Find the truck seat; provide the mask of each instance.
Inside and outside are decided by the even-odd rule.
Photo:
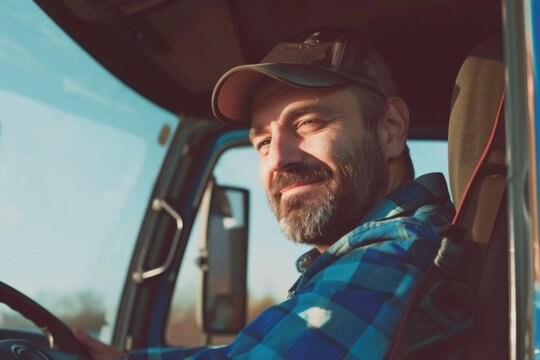
[[[506,203],[506,169],[504,111],[503,107],[505,88],[501,38],[495,38],[478,45],[464,61],[456,80],[451,106],[449,126],[448,146],[450,185],[457,212],[452,224],[442,234],[443,240],[439,253],[417,291],[388,354],[387,359],[507,359],[509,355],[508,225]]]

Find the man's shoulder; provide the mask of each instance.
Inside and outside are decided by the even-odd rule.
[[[451,203],[441,204],[426,204],[412,210],[407,214],[402,214],[399,216],[370,221],[362,224],[342,239],[340,241],[344,243],[340,250],[342,254],[349,251],[366,246],[377,247],[387,244],[390,246],[397,246],[405,249],[411,247],[415,241],[423,242],[425,246],[431,243],[431,246],[438,247],[441,239],[439,233],[440,229],[446,226],[451,222],[453,215],[453,206]]]
[[[393,262],[398,263],[416,262],[416,258],[432,260],[440,246],[442,238],[439,233],[440,227],[430,222],[430,216],[426,216],[426,219],[415,217],[406,217],[364,224],[365,229],[349,239],[347,243],[348,251],[341,254],[342,261],[367,262],[371,264],[386,266]],[[441,227],[446,224],[444,219],[433,216],[434,220],[440,221]],[[424,263],[420,266],[424,269]]]
[[[377,202],[364,217],[361,224],[369,224],[369,227],[375,227],[374,222],[384,222],[388,220],[402,220],[412,218],[417,221],[431,223],[437,226],[450,222],[454,214],[455,210],[450,198],[447,185],[444,176],[440,173],[431,173],[422,176],[407,184],[396,189]]]

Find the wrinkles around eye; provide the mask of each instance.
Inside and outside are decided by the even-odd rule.
[[[261,151],[264,147],[266,147],[270,144],[271,140],[272,139],[262,139],[264,140],[256,141],[254,146],[257,151]]]

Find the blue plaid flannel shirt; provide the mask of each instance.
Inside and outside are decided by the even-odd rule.
[[[437,253],[441,239],[437,229],[450,223],[454,213],[454,207],[450,200],[444,178],[440,173],[423,175],[411,183],[397,189],[377,203],[365,216],[360,225],[335,243],[326,252],[319,254],[315,249],[299,257],[297,267],[302,274],[291,290],[289,299],[264,311],[241,331],[230,345],[218,347],[206,347],[189,350],[178,348],[155,348],[136,350],[128,355],[129,360],[211,359],[383,359],[388,351],[401,319],[421,279]]]

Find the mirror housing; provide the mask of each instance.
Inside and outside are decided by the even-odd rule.
[[[249,190],[238,188],[221,186],[212,182],[207,189],[205,196],[207,206],[203,207],[203,225],[205,229],[205,233],[201,240],[200,257],[199,261],[202,271],[202,300],[199,308],[203,331],[208,335],[233,335],[242,329],[246,322],[247,304],[247,252],[249,213]]]

